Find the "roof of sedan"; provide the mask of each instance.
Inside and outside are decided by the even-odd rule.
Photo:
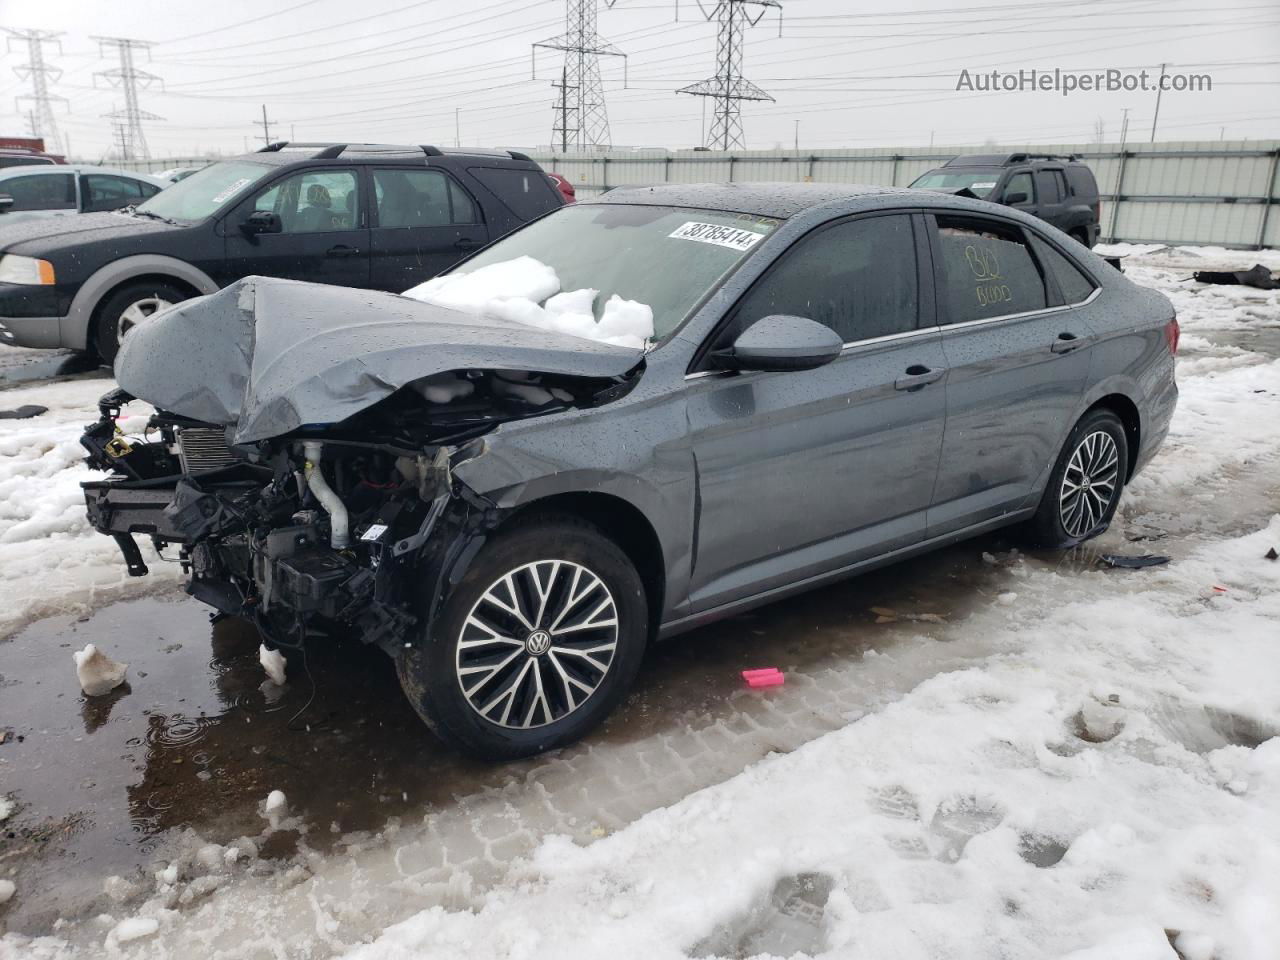
[[[733,183],[669,184],[639,187],[620,187],[588,202],[680,206],[785,219],[812,207],[835,201],[906,194],[907,189],[847,184],[805,183],[784,183]],[[918,198],[918,191],[911,191],[914,200]]]

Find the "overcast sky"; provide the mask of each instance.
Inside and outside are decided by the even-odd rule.
[[[781,35],[776,10],[748,32],[743,73],[777,100],[743,105],[748,148],[791,147],[797,128],[802,147],[852,147],[1093,141],[1100,118],[1106,141],[1118,139],[1123,108],[1130,108],[1130,140],[1150,137],[1156,93],[981,92],[955,89],[961,70],[1120,70],[1210,74],[1212,92],[1165,93],[1160,109],[1159,140],[1273,138],[1280,136],[1280,2],[1266,0],[1066,0],[1056,3],[967,0],[783,0]],[[144,124],[153,156],[240,151],[261,143],[261,104],[266,104],[276,138],[453,144],[458,107],[465,145],[536,147],[551,142],[551,79],[559,73],[559,53],[539,51],[536,78],[531,73],[530,45],[564,30],[564,0],[361,0],[165,0],[0,0],[0,26],[66,31],[60,45],[46,47],[47,62],[65,71],[52,91],[68,99],[70,110],[56,115],[76,157],[99,159],[110,148],[110,122],[100,117],[123,99],[93,73],[118,64],[101,58],[93,35],[126,36],[154,42],[150,60],[140,53],[138,66],[163,78],[141,93],[141,107],[165,118]],[[673,90],[715,74],[715,29],[692,0],[673,1],[621,0],[610,10],[601,1],[599,31],[629,56],[626,86],[620,59],[602,61],[612,138],[616,145],[690,147],[701,143],[704,101]],[[26,61],[26,45],[14,42],[0,60],[0,135],[27,132],[13,99],[31,89],[12,72]]]

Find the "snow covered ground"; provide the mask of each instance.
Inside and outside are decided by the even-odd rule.
[[[887,694],[860,716],[716,779],[698,773],[717,750],[682,758],[656,744],[601,744],[548,759],[538,776],[341,847],[341,854],[305,856],[279,871],[249,871],[225,851],[196,848],[146,881],[151,887],[106,916],[80,919],[37,941],[11,934],[0,940],[0,958],[129,957],[576,958],[750,957],[949,958],[1070,957],[1074,960],[1272,960],[1280,954],[1280,564],[1263,556],[1280,545],[1280,350],[1250,349],[1242,338],[1280,329],[1280,293],[1181,283],[1191,270],[1280,264],[1278,257],[1207,250],[1129,249],[1127,274],[1174,296],[1183,326],[1179,408],[1163,451],[1128,490],[1106,550],[1171,554],[1172,564],[1140,571],[1106,571],[1087,549],[1060,556],[993,555],[1002,588],[955,622],[921,627],[917,644],[831,668],[832,686],[882,682]],[[103,387],[99,381],[5,390],[3,406],[44,403],[51,413],[0,427],[0,582],[10,623],[137,589],[119,576],[113,544],[87,532],[78,500],[75,438]],[[609,794],[662,790],[660,781],[704,786],[630,819],[596,815],[575,775],[595,769],[617,779]],[[794,674],[786,686],[752,695],[761,729],[812,713],[823,685]],[[946,668],[917,676],[919,650],[953,657]],[[482,856],[459,858],[466,836]],[[632,787],[619,756],[639,773]],[[576,809],[567,821],[546,810]]]

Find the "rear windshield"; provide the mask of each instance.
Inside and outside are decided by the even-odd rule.
[[[911,188],[956,190],[966,188],[977,197],[985,199],[994,189],[1001,175],[1000,170],[986,171],[949,172],[941,171],[932,171],[923,175],[911,184]]]
[[[194,222],[205,219],[233,201],[246,190],[274,169],[270,165],[237,160],[215,163],[168,187],[139,206],[139,210],[173,220],[184,222]]]

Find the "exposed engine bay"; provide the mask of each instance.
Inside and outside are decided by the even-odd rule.
[[[160,558],[181,563],[188,577],[187,592],[224,614],[249,618],[257,624],[269,647],[298,647],[310,636],[343,624],[391,654],[429,627],[451,580],[455,582],[486,537],[503,519],[503,511],[454,476],[454,466],[485,454],[488,434],[501,423],[606,403],[631,389],[636,375],[601,377],[466,369],[435,374],[416,380],[340,423],[306,426],[279,437],[232,445],[233,426],[208,423],[160,410],[150,417],[142,437],[125,436],[116,425],[123,407],[136,398],[121,388],[106,394],[99,402],[100,418],[81,437],[91,466],[111,473],[110,478],[83,484],[90,523],[118,542],[131,576],[149,573],[135,535],[147,535]]]

